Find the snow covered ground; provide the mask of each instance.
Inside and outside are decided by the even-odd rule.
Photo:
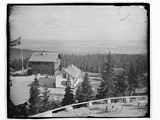
[[[79,108],[71,110],[72,111],[63,111],[56,113],[52,113],[52,111],[50,111],[42,113],[32,116],[33,117],[91,117],[89,116],[96,117],[144,117],[146,115],[147,111],[147,109],[138,109],[137,104],[136,105],[133,101],[133,103],[127,104],[123,104],[123,109],[119,111],[115,111],[107,112],[105,108],[106,104],[101,104],[93,105],[92,108],[84,107]]]
[[[12,81],[12,86],[10,88],[10,94],[11,100],[15,105],[22,104],[27,101],[28,101],[29,97],[29,92],[30,88],[29,84],[31,84],[34,80],[35,76],[33,75],[31,76],[24,76],[10,77],[10,78]]]
[[[12,86],[10,88],[10,94],[11,100],[15,106],[16,105],[22,104],[28,101],[29,99],[30,94],[29,93],[31,83],[34,81],[35,75],[30,75],[32,76],[22,76],[10,77],[10,78],[12,81]],[[63,89],[61,88],[51,88],[53,87],[53,83],[51,78],[39,78],[39,82],[40,86],[45,86],[44,85],[46,82],[49,87],[48,90],[50,91],[51,97],[51,98],[56,99],[62,99],[65,92],[63,87]],[[41,91],[41,87],[40,88]]]

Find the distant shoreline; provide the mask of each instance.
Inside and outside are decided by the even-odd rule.
[[[24,48],[23,51],[36,52],[41,52],[45,50],[48,52],[53,52],[62,54],[66,54],[73,55],[71,54],[78,55],[84,55],[91,54],[89,55],[96,54],[108,54],[109,51],[111,51],[112,54],[120,54],[125,55],[123,54],[128,55],[147,55],[147,52],[139,53],[135,53],[131,52],[133,53],[129,53],[125,52],[127,53],[123,52],[113,52],[112,50],[107,50],[104,52],[82,52],[78,51],[80,52],[63,51],[53,50],[39,49],[40,50],[28,49]],[[10,51],[12,55],[12,50],[15,50],[13,51],[17,50],[17,51],[21,49],[19,48],[11,48]]]

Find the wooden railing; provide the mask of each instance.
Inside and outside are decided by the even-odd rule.
[[[99,103],[106,102],[108,104],[112,103],[113,100],[122,100],[123,102],[126,101],[124,102],[129,103],[131,99],[137,99],[135,100],[142,99],[142,98],[146,100],[149,98],[146,96],[126,96],[124,97],[116,97],[101,99],[95,100],[84,102],[72,104],[65,106],[52,110],[52,113],[56,113],[55,112],[60,110],[61,109],[65,109],[76,106],[81,105],[87,105],[85,106],[91,105],[98,102]]]
[[[92,106],[94,104],[104,103],[108,104],[112,103],[116,101],[120,101],[124,103],[128,103],[132,101],[133,100],[139,101],[140,100],[148,100],[148,96],[125,96],[123,97],[116,97],[101,99],[95,100],[84,102],[72,104],[60,107],[53,110],[48,111],[51,115],[60,111],[69,110],[71,110],[78,107],[78,106],[80,107],[84,106],[82,107],[86,106],[84,107]],[[34,117],[38,117],[38,113],[37,115],[31,116]],[[39,113],[42,114],[44,113]]]

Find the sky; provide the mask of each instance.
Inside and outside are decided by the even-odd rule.
[[[109,5],[111,6],[14,6],[11,12],[9,19],[10,22],[11,40],[14,40],[21,36],[22,38],[22,43],[20,46],[16,46],[17,48],[21,47],[25,49],[42,50],[61,52],[74,53],[105,53],[109,51],[113,53],[128,53],[132,54],[137,53],[146,53],[147,51],[146,44],[147,46],[147,11],[141,6],[115,6]]]

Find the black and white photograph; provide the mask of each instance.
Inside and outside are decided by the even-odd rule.
[[[7,117],[10,118],[82,118],[150,118],[150,30],[150,7],[149,3],[58,3],[44,4],[8,4],[7,7],[7,89]]]

